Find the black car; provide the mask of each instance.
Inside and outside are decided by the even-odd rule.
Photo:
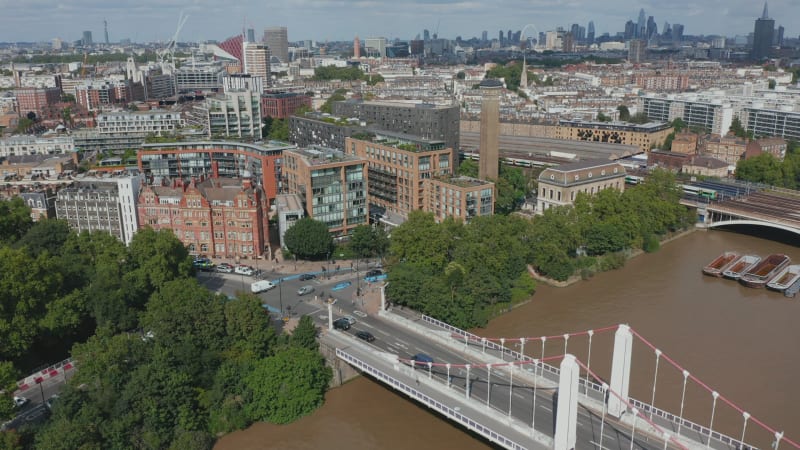
[[[382,270],[378,269],[372,269],[366,273],[365,277],[375,277],[379,276],[383,274]]]
[[[304,273],[299,276],[299,280],[301,281],[305,281],[315,279],[316,277],[316,275],[309,273]]]
[[[374,341],[375,339],[374,335],[367,331],[359,331],[355,333],[355,336],[360,339],[370,342]]]
[[[334,329],[343,330],[349,330],[351,326],[349,321],[343,318],[341,318],[334,321],[333,324]]]

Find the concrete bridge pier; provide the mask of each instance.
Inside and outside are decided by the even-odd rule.
[[[615,336],[610,387],[611,390],[619,396],[612,394],[608,397],[608,413],[616,418],[620,418],[627,409],[631,363],[633,337],[629,325],[620,325],[616,331]]]
[[[578,405],[578,383],[580,368],[574,356],[570,354],[566,354],[560,365],[560,372],[558,394],[556,410],[556,427],[554,439],[554,450],[571,450],[576,448],[577,415]]]

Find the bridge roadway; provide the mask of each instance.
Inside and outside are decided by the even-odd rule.
[[[781,225],[798,230],[800,230],[800,196],[780,195],[762,192],[756,192],[749,195],[734,199],[730,199],[719,202],[713,202],[706,207],[708,211],[714,213],[713,219],[720,221],[718,216],[733,216]]]
[[[427,353],[437,362],[447,362],[452,364],[501,363],[502,358],[481,351],[480,347],[467,349],[464,343],[455,339],[446,331],[427,326],[416,318],[404,318],[402,314],[382,312],[378,322],[371,317],[359,320],[349,332],[330,331],[325,337],[347,354],[383,371],[387,376],[401,380],[415,390],[419,389],[439,402],[527,448],[553,448],[555,393],[557,389],[557,376],[540,367],[536,372],[529,366],[515,367],[512,381],[507,367],[494,367],[489,377],[486,368],[471,368],[469,375],[471,387],[468,399],[466,394],[467,372],[464,368],[450,370],[451,382],[449,386],[447,369],[438,365],[429,372],[425,367],[414,371],[404,363],[397,363],[397,359],[407,359],[419,352]],[[631,448],[631,434],[632,414],[627,414],[618,420],[606,414],[602,426],[602,393],[591,389],[587,398],[585,380],[581,380],[577,430],[578,448],[597,448],[600,441],[600,431],[603,427],[603,448]],[[639,418],[635,426],[633,449],[659,449],[666,447],[662,436]],[[707,432],[697,431],[702,427],[686,422],[681,429],[682,443],[688,448],[707,448]],[[377,337],[370,345],[349,336],[358,329],[370,331]],[[677,424],[658,418],[663,412],[656,410],[655,422],[675,435],[678,428]],[[738,448],[736,444],[729,445],[713,438],[709,448],[720,449]],[[418,401],[409,391],[402,392]],[[532,422],[535,426],[536,434],[531,431]],[[640,404],[636,407],[643,409],[648,406]],[[487,407],[487,393],[490,389],[489,401]],[[672,442],[667,448],[677,448]]]

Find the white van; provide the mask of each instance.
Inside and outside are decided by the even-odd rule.
[[[267,291],[275,287],[276,285],[266,280],[261,280],[251,284],[251,292],[255,294]]]

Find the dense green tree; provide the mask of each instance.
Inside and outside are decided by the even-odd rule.
[[[247,376],[246,382],[252,395],[252,401],[248,404],[246,409],[252,420],[264,420],[279,424],[288,423],[308,414],[324,402],[324,393],[332,377],[331,369],[324,364],[324,360],[318,352],[300,347],[291,346],[273,356],[259,361],[251,374]]]
[[[336,92],[329,97],[323,104],[320,108],[320,112],[332,114],[332,106],[334,102],[341,101],[345,100],[346,98],[343,93]]]
[[[33,223],[30,215],[31,211],[20,197],[15,197],[9,200],[0,200],[0,243],[4,242],[9,243],[14,242],[21,238],[32,227]]]
[[[610,122],[614,119],[612,117],[608,116],[601,111],[598,111],[596,118],[597,122]]]
[[[472,177],[477,179],[479,172],[479,167],[477,162],[471,159],[466,159],[461,161],[459,165],[458,170],[459,175]]]
[[[268,139],[287,142],[289,139],[288,121],[285,119],[273,119],[270,124],[269,130],[267,135]]]
[[[365,257],[374,256],[383,254],[387,250],[389,243],[388,237],[383,229],[379,227],[374,227],[367,225],[361,225],[353,229],[350,239],[350,246],[358,257]]]
[[[16,389],[16,382],[19,376],[18,372],[11,361],[0,361],[0,391],[3,394],[0,394],[0,424],[13,416],[13,403],[12,401],[13,393]]]
[[[731,132],[738,137],[745,138],[747,137],[747,132],[744,128],[739,118],[740,117],[733,117],[729,130]]]
[[[18,247],[26,247],[31,255],[35,257],[45,251],[52,255],[59,255],[64,245],[71,235],[71,231],[67,222],[63,220],[49,219],[45,219],[37,222],[23,235],[16,245]]]
[[[592,256],[619,251],[627,246],[628,240],[624,232],[613,223],[609,222],[605,222],[596,224],[587,230],[586,237],[586,250],[588,254]]]
[[[617,109],[619,113],[619,119],[622,121],[627,121],[631,118],[630,112],[627,106],[625,105],[618,105]]]
[[[442,271],[447,263],[448,254],[454,242],[452,236],[440,225],[436,223],[433,214],[420,211],[411,211],[408,216],[408,220],[393,230],[390,248],[391,254],[400,260],[428,269],[428,272],[435,273]]]
[[[294,346],[300,347],[316,351],[318,349],[319,345],[316,339],[316,335],[318,330],[310,316],[304,315],[300,319],[298,324],[292,332],[290,339],[290,344]]]
[[[277,338],[274,327],[270,326],[269,317],[264,311],[260,304],[260,299],[254,295],[247,294],[226,302],[224,308],[226,331],[229,341],[229,352],[236,352],[245,357],[262,358],[268,355],[275,343]]]
[[[628,121],[631,123],[642,124],[644,124],[650,122],[650,120],[648,116],[644,113],[642,111],[631,116],[630,117]]]
[[[286,232],[284,238],[285,244],[288,250],[293,254],[301,258],[312,259],[319,259],[330,253],[333,247],[333,241],[327,226],[325,223],[314,220],[308,217],[304,217],[296,222]]]
[[[740,160],[737,162],[736,175],[737,179],[777,186],[783,186],[783,177],[784,179],[781,163],[772,155],[768,153],[763,153],[759,155],[751,158]]]
[[[224,339],[226,335],[225,306],[223,302],[227,299],[222,295],[213,293],[202,286],[193,278],[181,278],[167,283],[154,293],[147,304],[147,308],[141,320],[141,325],[144,330],[153,334],[155,343],[167,343],[174,348],[181,343],[191,343],[193,347],[209,351],[221,351],[225,343]]]

